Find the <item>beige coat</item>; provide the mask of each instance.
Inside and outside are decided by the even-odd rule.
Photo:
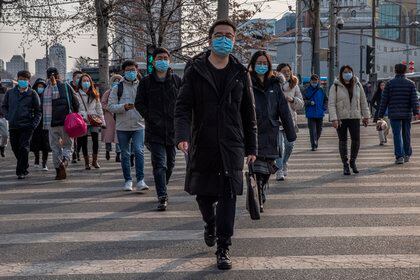
[[[353,94],[352,100],[350,101],[349,93],[345,86],[337,79],[334,82],[329,92],[328,103],[328,107],[329,111],[330,121],[333,121],[347,119],[353,119],[370,118],[370,112],[365,93],[362,86],[356,76],[356,81],[354,85]]]
[[[289,108],[295,127],[297,126],[297,112],[295,111],[302,109],[304,105],[304,103],[302,95],[299,86],[297,85],[291,89],[290,90],[289,84],[287,81],[283,86],[283,91],[286,98],[286,100],[290,97],[294,98],[293,99],[293,103],[288,101]]]

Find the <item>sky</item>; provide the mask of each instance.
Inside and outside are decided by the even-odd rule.
[[[23,38],[22,31],[16,30],[10,27],[6,26],[0,24],[0,57],[5,63],[10,60],[11,57],[16,54],[22,54],[24,50],[20,46]],[[76,42],[69,41],[65,41],[60,42],[66,47],[67,56],[75,57],[86,56],[92,58],[97,58],[97,48],[91,44],[97,45],[97,39],[89,35],[83,35],[76,38]],[[257,18],[280,18],[283,13],[288,10],[288,5],[294,6],[295,0],[271,0],[263,5],[261,13],[254,16]],[[29,62],[29,69],[33,74],[35,71],[35,59],[42,58],[45,56],[45,46],[42,46],[38,43],[29,44],[25,43],[26,62]],[[74,65],[75,60],[68,57],[67,60],[67,71],[71,71]]]

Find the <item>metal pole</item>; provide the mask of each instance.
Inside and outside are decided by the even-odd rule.
[[[329,87],[331,87],[333,83],[335,76],[335,50],[336,52],[335,45],[335,39],[336,19],[335,8],[336,0],[332,0],[330,1],[329,10],[329,25],[330,23],[329,30],[328,42],[329,48],[329,60],[328,79]]]
[[[373,77],[376,72],[376,5],[377,7],[376,2],[378,0],[372,0],[372,17],[371,21],[372,29],[372,46],[375,50],[375,54],[373,58],[373,69],[371,72],[371,78],[373,78]]]
[[[360,66],[359,75],[360,79],[363,79],[363,52],[364,48],[363,43],[363,29],[361,29],[360,32]]]
[[[314,47],[313,45],[314,50],[313,65],[314,69],[313,70],[315,74],[320,75],[320,1],[318,0],[314,0],[314,8],[313,6],[314,12],[314,31],[313,29],[314,35]]]
[[[303,1],[301,0],[297,0],[296,6],[297,28],[297,52],[296,61],[297,59],[296,74],[298,74],[303,75],[302,64],[302,36],[303,16],[303,7],[302,5]]]
[[[218,20],[223,19],[228,19],[229,15],[229,0],[218,0],[217,3],[218,3],[217,12],[217,18]]]
[[[406,62],[408,66],[410,57],[409,56],[410,42],[409,40],[410,36],[410,32],[409,28],[405,28],[406,34]],[[406,26],[410,25],[409,24],[409,15],[407,9],[406,11]]]

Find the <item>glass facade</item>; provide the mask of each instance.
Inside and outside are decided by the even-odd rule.
[[[378,17],[379,17],[378,21],[378,25],[400,25],[401,7],[395,4],[382,4],[379,6]],[[401,33],[401,29],[378,29],[378,36],[385,39],[402,41]]]

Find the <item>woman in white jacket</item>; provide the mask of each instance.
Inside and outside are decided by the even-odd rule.
[[[88,118],[88,115],[96,115],[101,119],[102,123],[101,127],[105,127],[105,122],[101,103],[99,94],[95,88],[94,84],[91,78],[88,74],[83,74],[80,78],[78,88],[80,89],[76,95],[80,104],[79,109],[79,113],[84,119],[88,126],[88,133],[90,132],[93,144],[92,162],[92,166],[96,168],[100,168],[98,161],[99,139],[99,131],[100,127],[92,126]],[[84,136],[77,138],[77,145],[81,146],[85,162],[85,169],[90,171],[90,164],[88,152],[88,134],[84,135]]]
[[[348,64],[341,67],[339,76],[334,82],[329,92],[329,100],[328,105],[330,120],[337,130],[339,141],[339,150],[343,165],[343,171],[344,175],[350,175],[350,167],[354,173],[359,173],[359,172],[356,166],[356,161],[360,145],[360,121],[363,117],[363,125],[367,126],[369,121],[370,113],[365,93],[362,86],[357,77],[353,75],[353,69]],[[347,136],[348,131],[350,132],[351,142],[351,151],[350,162],[348,161]]]
[[[293,121],[296,132],[298,132],[297,125],[297,112],[295,111],[302,109],[304,105],[303,99],[298,83],[299,82],[297,77],[293,75],[291,65],[284,63],[278,65],[277,70],[279,72],[283,75],[286,81],[283,85],[282,89],[287,101],[289,106],[289,110],[292,116]],[[279,146],[281,154],[280,158],[275,161],[279,169],[276,174],[276,179],[280,181],[284,180],[287,175],[288,168],[287,167],[287,163],[291,155],[294,146],[294,142],[288,142],[284,132],[283,127],[280,127],[279,140]]]

